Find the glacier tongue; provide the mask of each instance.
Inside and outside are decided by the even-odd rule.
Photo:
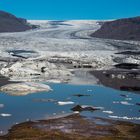
[[[80,70],[83,68],[92,68],[92,70],[105,70],[110,68],[118,62],[115,61],[124,62],[134,62],[140,64],[140,56],[124,56],[116,53],[119,51],[126,50],[130,49],[129,45],[134,47],[131,49],[138,49],[140,42],[134,41],[124,41],[108,40],[93,38],[89,35],[101,27],[100,23],[97,21],[92,20],[88,21],[84,20],[58,21],[35,21],[28,21],[34,24],[40,25],[40,28],[24,32],[12,33],[1,33],[0,36],[0,74],[8,77],[12,80],[19,81],[48,81],[67,82],[73,76],[73,72],[75,68],[80,68]],[[100,21],[101,22],[105,21]]]

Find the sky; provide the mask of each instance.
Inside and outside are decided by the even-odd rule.
[[[113,19],[123,18],[130,17],[140,16],[140,0],[0,0],[0,10],[6,11],[11,13],[19,17],[25,18],[28,19],[53,20],[59,20],[78,19],[94,19],[98,20]]]

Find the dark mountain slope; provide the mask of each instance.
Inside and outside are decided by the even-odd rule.
[[[124,40],[140,40],[140,17],[134,17],[136,18],[131,18],[121,19],[113,21],[105,22],[100,29],[95,32],[91,35],[93,37],[109,39]]]
[[[9,13],[2,11],[0,11],[0,32],[16,32],[25,31],[30,29],[35,28],[35,26],[29,25],[25,19],[15,17],[15,16]]]

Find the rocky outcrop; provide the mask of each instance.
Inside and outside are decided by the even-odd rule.
[[[96,107],[84,105],[80,106],[82,105],[76,105],[76,106],[71,109],[71,110],[75,112],[76,110],[76,112],[79,111],[77,112],[87,111],[91,111],[91,112],[103,109],[102,107]]]
[[[0,11],[0,33],[3,32],[19,32],[29,30],[37,27],[34,25],[32,25],[28,24],[26,20],[21,18],[17,18],[17,17],[9,13],[2,11]]]
[[[91,35],[93,37],[109,39],[124,40],[140,40],[140,17],[134,17],[136,18],[131,18],[121,19],[113,21],[105,22],[100,29],[95,32]]]

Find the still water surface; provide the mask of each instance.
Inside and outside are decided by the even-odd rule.
[[[86,105],[98,107],[103,107],[103,109],[98,111],[90,112],[82,112],[82,115],[84,115],[88,117],[101,117],[106,118],[117,119],[127,121],[129,121],[140,124],[140,106],[136,104],[140,102],[140,95],[128,92],[125,92],[108,88],[101,86],[78,85],[64,84],[49,84],[53,90],[54,91],[47,92],[43,92],[35,93],[24,96],[11,96],[5,93],[0,93],[0,104],[3,104],[4,106],[0,108],[0,114],[11,114],[11,116],[0,116],[0,131],[2,132],[6,132],[12,125],[29,120],[47,119],[48,117],[70,113],[72,113],[71,108],[77,105]],[[57,101],[71,101],[75,103],[73,104],[60,106]],[[43,99],[51,99],[56,100],[53,102],[45,102],[40,101]],[[85,96],[81,97],[73,96],[76,94],[86,94],[91,96]]]

